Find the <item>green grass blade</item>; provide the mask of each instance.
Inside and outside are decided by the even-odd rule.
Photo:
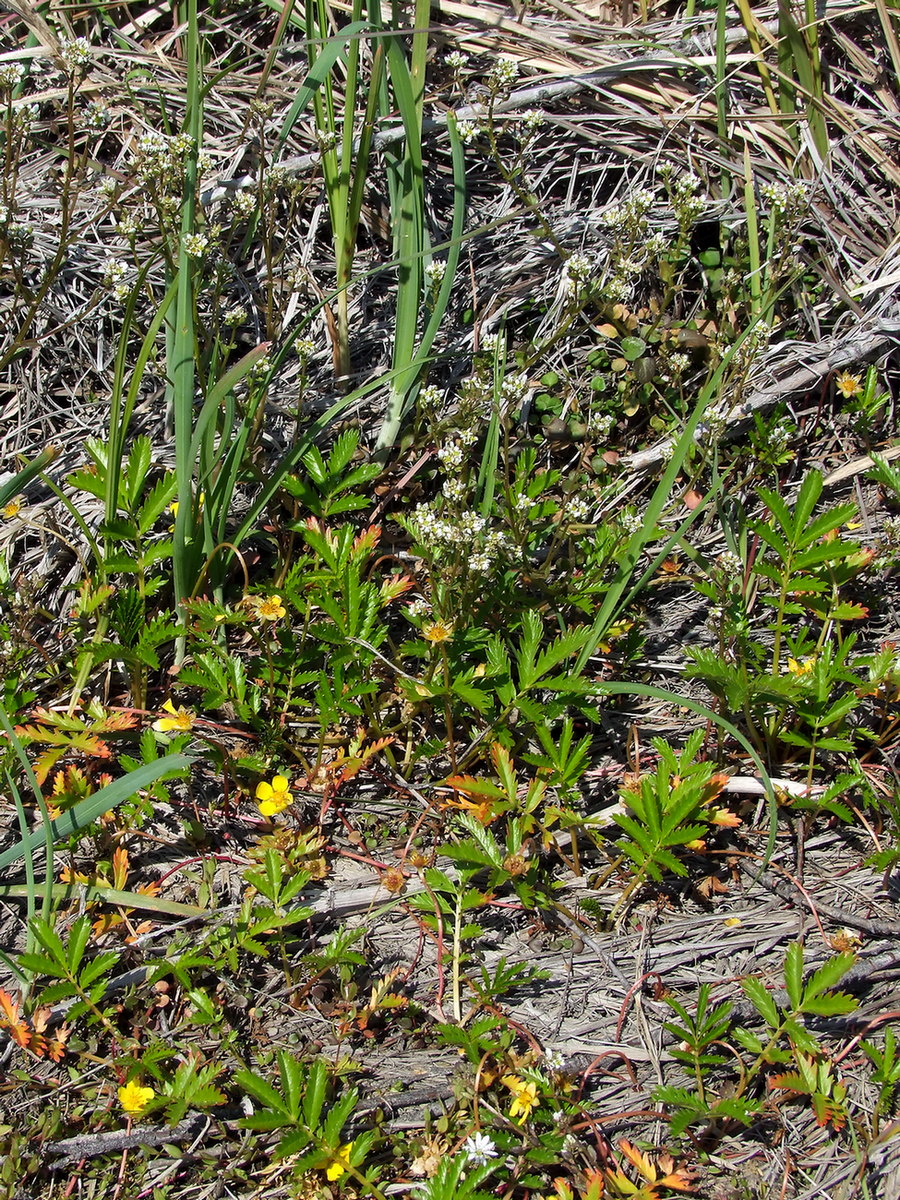
[[[42,844],[49,846],[79,834],[106,813],[160,779],[174,775],[189,768],[193,760],[187,754],[174,754],[141,766],[107,785],[54,820],[45,822],[47,829],[40,829],[21,839],[0,855],[0,870],[18,861],[27,853],[32,852]],[[4,714],[0,714],[0,724]]]

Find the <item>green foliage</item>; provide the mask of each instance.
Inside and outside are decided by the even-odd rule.
[[[242,1127],[262,1133],[276,1132],[280,1135],[274,1152],[280,1159],[297,1155],[292,1167],[297,1173],[311,1169],[325,1169],[333,1162],[340,1162],[343,1133],[359,1102],[359,1092],[354,1088],[336,1096],[329,1084],[327,1064],[320,1058],[308,1066],[281,1049],[277,1054],[278,1086],[273,1086],[262,1076],[249,1070],[241,1070],[235,1073],[235,1083],[259,1104],[259,1110],[239,1122]],[[351,1143],[347,1163],[353,1174],[368,1184],[360,1169],[379,1136],[373,1129],[357,1136]]]
[[[735,1121],[748,1126],[765,1108],[752,1092],[759,1077],[767,1077],[770,1087],[808,1098],[819,1123],[840,1130],[848,1120],[847,1089],[832,1063],[828,1051],[806,1024],[808,1018],[844,1015],[856,1009],[855,998],[834,990],[855,962],[855,955],[845,952],[832,957],[804,980],[804,956],[801,942],[789,945],[784,962],[784,983],[788,1002],[781,1006],[759,978],[744,979],[742,989],[764,1024],[763,1034],[742,1025],[731,1029],[731,1003],[709,1008],[710,988],[704,984],[699,990],[695,1015],[671,997],[666,999],[681,1021],[666,1023],[666,1029],[683,1043],[672,1054],[690,1067],[696,1081],[695,1090],[666,1086],[655,1089],[655,1098],[673,1109],[671,1128],[676,1135],[701,1122],[713,1127]],[[711,1084],[711,1075],[733,1059],[735,1043],[751,1057],[739,1061],[739,1081],[725,1096]],[[771,1075],[771,1066],[786,1066],[790,1069]],[[717,1045],[730,1051],[726,1054],[708,1052]],[[893,1066],[888,1065],[884,1078],[890,1078]]]
[[[622,803],[629,811],[623,814],[614,813],[613,818],[627,836],[617,841],[617,847],[630,862],[634,878],[624,894],[621,903],[648,878],[659,881],[665,871],[684,876],[687,868],[672,851],[678,847],[685,847],[703,837],[710,825],[710,804],[720,792],[723,780],[716,777],[715,763],[695,761],[703,740],[703,730],[698,730],[691,735],[682,751],[678,753],[662,739],[653,739],[653,745],[659,755],[659,764],[653,773],[642,775],[638,788],[624,788],[621,793]]]

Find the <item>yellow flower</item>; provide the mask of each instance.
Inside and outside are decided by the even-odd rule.
[[[451,638],[454,631],[454,624],[441,621],[436,621],[425,625],[422,628],[423,637],[428,641],[434,644],[443,642]]]
[[[265,781],[258,783],[255,794],[260,811],[265,816],[271,816],[281,812],[293,802],[289,781],[285,776],[275,775],[270,783]]]
[[[153,729],[160,732],[190,732],[194,726],[195,716],[191,711],[183,707],[175,708],[170,699],[163,703],[162,708],[169,716],[159,718],[153,725]]]
[[[172,515],[176,519],[179,508],[179,500],[173,500],[169,505],[169,511]],[[198,502],[197,507],[198,513],[203,511],[205,500],[205,493],[201,492],[198,497]],[[169,532],[174,532],[174,523],[169,528]]]
[[[277,594],[266,598],[261,599],[255,607],[257,617],[263,620],[269,620],[274,621],[286,616],[286,610],[281,601],[281,597]]]
[[[349,1156],[354,1143],[352,1141],[348,1143],[340,1146],[334,1159],[332,1159],[326,1169],[326,1176],[329,1181],[335,1181],[345,1174],[350,1167]]]
[[[2,515],[4,519],[9,520],[14,519],[19,513],[23,506],[23,497],[17,496],[5,504],[2,510]]]
[[[118,1089],[118,1099],[122,1108],[129,1116],[138,1114],[148,1105],[155,1095],[153,1088],[141,1086],[134,1079]]]
[[[838,391],[846,398],[851,398],[860,394],[862,390],[860,378],[845,371],[836,377],[835,381],[835,385]]]
[[[803,677],[809,675],[813,671],[815,664],[815,657],[810,657],[800,661],[789,656],[787,664],[787,668],[788,672],[796,677]]]
[[[537,1103],[537,1085],[533,1082],[527,1082],[516,1075],[504,1075],[502,1079],[503,1084],[511,1090],[514,1096],[510,1110],[511,1118],[519,1117],[520,1123],[524,1123],[529,1117],[532,1109]]]

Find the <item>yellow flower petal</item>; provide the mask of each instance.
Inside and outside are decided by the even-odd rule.
[[[349,1156],[351,1150],[354,1142],[351,1142],[340,1146],[336,1156],[326,1168],[326,1178],[330,1181],[335,1181],[345,1174],[350,1167]]]
[[[137,1081],[133,1080],[118,1089],[118,1099],[123,1110],[129,1115],[134,1115],[141,1112],[150,1102],[156,1094],[152,1088],[141,1086]]]

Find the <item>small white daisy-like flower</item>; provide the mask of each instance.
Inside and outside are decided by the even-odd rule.
[[[461,1148],[466,1157],[476,1166],[486,1166],[490,1160],[498,1157],[499,1152],[493,1140],[487,1135],[481,1132],[477,1132],[466,1139]]]

